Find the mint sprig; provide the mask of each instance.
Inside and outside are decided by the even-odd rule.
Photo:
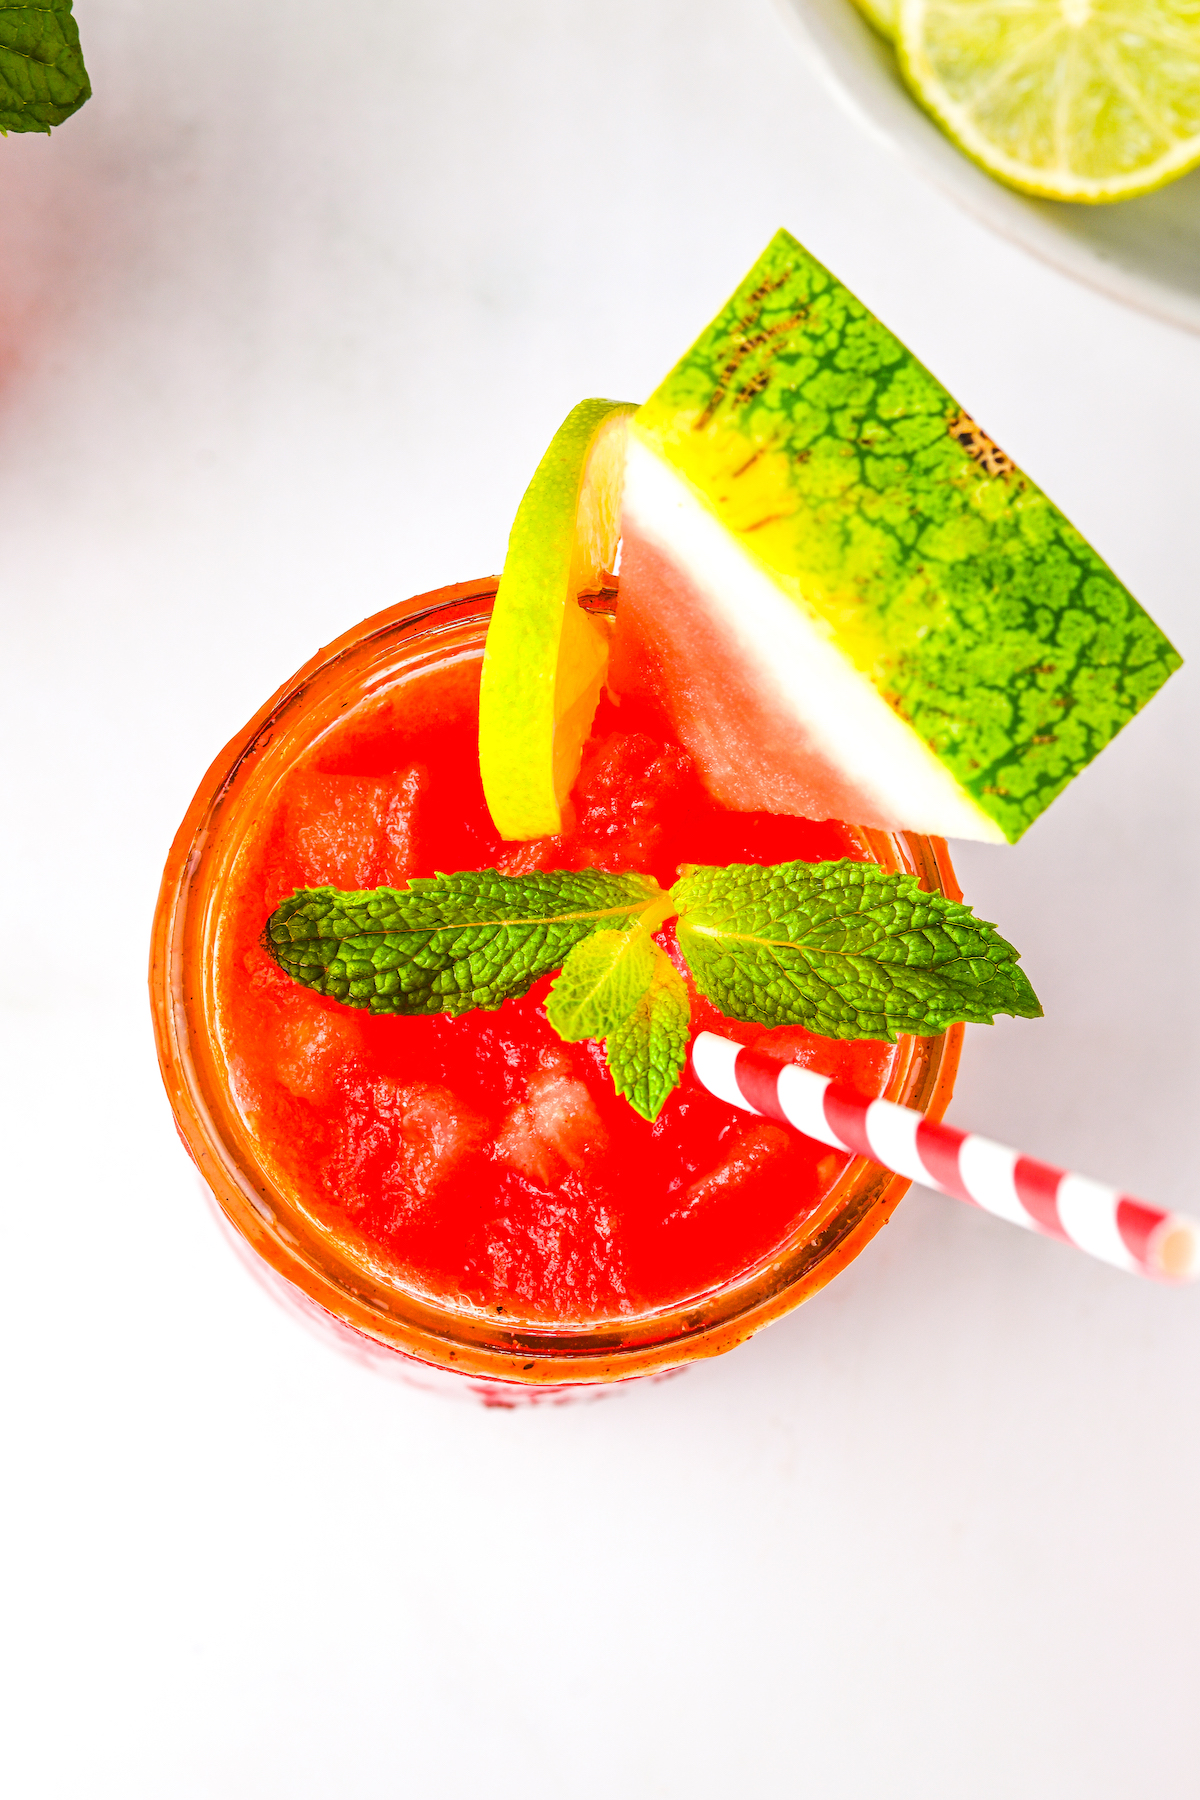
[[[686,985],[652,934],[675,913],[678,943],[696,987],[728,1017],[765,1026],[798,1025],[824,1037],[895,1040],[898,1034],[936,1035],[956,1021],[990,1023],[998,1013],[1037,1018],[1042,1010],[1012,947],[964,904],[922,890],[913,876],[885,873],[877,864],[843,861],[687,868],[668,894],[646,875],[556,870],[511,878],[489,870],[413,880],[407,888],[345,893],[329,887],[297,891],[270,916],[262,941],[282,969],[318,993],[376,1013],[411,1015],[495,1008],[556,968],[561,971],[547,998],[547,1019],[564,1041],[602,1040],[616,1089],[649,1121],[655,1118],[685,1066],[690,1014]]]
[[[0,0],[0,132],[49,132],[83,105],[92,92],[81,50],[78,27],[72,15],[71,0],[39,0],[38,5]]]

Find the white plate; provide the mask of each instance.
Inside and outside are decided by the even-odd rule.
[[[864,20],[850,0],[780,0],[797,27],[816,69],[845,107],[871,131],[983,222],[1044,260],[1119,301],[1195,332],[1200,332],[1200,169],[1152,195],[1111,205],[1091,206],[1027,199],[991,179],[960,153],[914,102],[902,82],[893,50]]]

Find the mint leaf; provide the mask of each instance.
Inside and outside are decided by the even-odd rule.
[[[933,1036],[955,1021],[990,1023],[997,1013],[1036,1018],[1042,1010],[1012,947],[967,906],[921,890],[914,876],[885,874],[876,864],[849,861],[688,868],[670,893],[679,912],[678,941],[697,987],[729,1017],[768,1026],[797,1024],[826,1037],[894,1040],[899,1032]]]
[[[41,4],[15,4],[10,0],[0,0],[0,132],[48,132],[84,105],[92,91],[81,51],[78,27],[72,15],[71,0],[42,0]]]
[[[670,897],[664,894],[631,929],[601,931],[575,946],[546,998],[547,1021],[565,1041],[602,1038],[616,1089],[651,1123],[679,1078],[686,1060],[691,1010],[685,984],[651,934],[672,910]]]
[[[603,1038],[628,1017],[654,978],[657,948],[651,935],[672,911],[669,895],[663,894],[658,905],[650,907],[634,927],[626,931],[602,930],[574,946],[551,989],[546,1004],[547,1019],[560,1037],[569,1042]]]
[[[262,942],[281,968],[304,985],[323,995],[381,1014],[461,1013],[477,1007],[495,1010],[507,997],[525,993],[536,979],[562,965],[575,945],[599,930],[631,928],[648,910],[661,917],[665,895],[650,877],[590,870],[542,872],[512,878],[488,870],[412,880],[405,891],[387,888],[346,894],[329,887],[298,891],[280,905],[268,921]]]
[[[606,1035],[606,1058],[617,1091],[647,1120],[653,1123],[686,1064],[690,1026],[690,1007],[686,986],[667,954],[650,939],[654,955],[651,981],[637,1000],[631,1013]]]
[[[570,953],[548,995],[545,1008],[548,1021],[561,1038],[569,1042],[603,1038],[630,1013],[653,979],[656,945],[649,935],[636,930],[624,932],[605,930],[579,943]]]

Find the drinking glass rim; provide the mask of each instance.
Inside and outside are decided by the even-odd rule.
[[[772,1252],[713,1289],[648,1311],[582,1324],[530,1323],[446,1304],[397,1285],[322,1230],[256,1156],[252,1137],[230,1093],[228,1072],[215,1042],[213,972],[222,896],[251,812],[304,750],[346,710],[330,708],[349,674],[360,680],[358,699],[455,650],[477,654],[498,581],[485,577],[409,598],[362,621],[321,650],[279,689],[217,756],[197,789],[167,858],[153,926],[150,988],[159,1063],[181,1139],[230,1223],[273,1270],[333,1317],[386,1348],[476,1379],[552,1385],[601,1383],[661,1371],[731,1348],[814,1293],[852,1260],[888,1219],[911,1183],[855,1156],[816,1209]],[[950,1098],[962,1039],[961,1025],[935,1038],[903,1037],[884,1095],[940,1118]],[[943,840],[858,828],[865,845],[881,866],[909,870],[932,890],[959,894]]]

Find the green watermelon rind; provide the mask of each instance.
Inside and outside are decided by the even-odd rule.
[[[790,493],[788,517],[768,519],[774,541],[731,525],[746,549],[825,621],[845,653],[1011,842],[1015,841],[1160,687],[1183,659],[1104,562],[1037,486],[983,437],[947,391],[866,308],[789,234],[781,230],[716,319],[636,415],[637,433],[694,486],[719,515],[736,501],[743,515],[763,456]]]

